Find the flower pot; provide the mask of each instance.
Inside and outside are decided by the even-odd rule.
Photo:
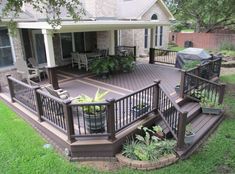
[[[144,114],[145,113],[147,113],[150,107],[149,105],[145,105],[145,106],[140,108],[136,107],[137,106],[132,107],[131,111],[132,111],[134,117],[138,117]]]
[[[218,115],[221,113],[221,109],[214,108],[210,108],[202,107],[202,113],[205,114]]]
[[[86,126],[86,129],[91,133],[101,133],[105,131],[105,127],[106,113],[105,111],[104,111],[100,113],[96,113],[96,115],[84,113],[85,122]]]
[[[193,141],[195,136],[195,133],[190,133],[192,134],[185,135],[185,136],[184,140],[185,144],[192,144]]]
[[[176,93],[180,93],[180,85],[176,85],[175,88]]]

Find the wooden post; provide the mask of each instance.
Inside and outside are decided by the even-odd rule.
[[[184,91],[185,81],[186,71],[185,70],[181,70],[181,76],[180,89],[180,97],[183,98],[184,98]]]
[[[7,80],[9,88],[9,91],[12,104],[14,101],[15,93],[14,92],[14,88],[11,80],[10,79],[11,75],[6,75]]]
[[[114,109],[115,99],[111,99],[106,101],[110,103],[108,103],[107,116],[107,133],[111,134],[109,136],[109,140],[114,141],[116,139],[115,134],[115,113]]]
[[[54,67],[46,67],[48,71],[48,75],[49,83],[52,85],[53,89],[57,90],[58,89],[59,89],[58,81],[56,73],[56,66]]]
[[[136,46],[134,46],[134,61],[136,61],[137,52],[136,51]]]
[[[218,103],[220,104],[224,103],[223,102],[225,91],[226,84],[225,86],[225,84],[221,84],[221,88],[220,89]]]
[[[178,119],[178,132],[177,137],[178,135],[177,142],[177,149],[181,149],[183,148],[185,144],[184,141],[187,123],[187,114],[189,113],[185,112],[184,113],[180,113]]]
[[[154,64],[155,58],[155,49],[154,48],[150,48],[149,53],[149,64]]]
[[[43,114],[43,105],[40,95],[37,91],[38,89],[39,91],[40,87],[36,87],[34,90],[35,99],[36,103],[36,107],[38,115],[38,121],[41,122],[42,122],[42,117],[41,117]]]
[[[67,130],[66,128],[67,131],[68,141],[71,143],[75,141],[75,137],[72,136],[75,135],[74,126],[73,118],[72,109],[70,105],[71,101],[72,100],[65,100],[63,104],[64,115],[66,122],[66,126]]]
[[[158,112],[160,96],[159,97],[160,92],[160,88],[159,85],[161,81],[159,80],[154,81],[155,84],[153,94],[153,108],[157,109],[155,111],[156,114]]]

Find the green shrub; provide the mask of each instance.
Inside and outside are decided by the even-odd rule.
[[[220,44],[219,50],[220,48],[221,52],[223,50],[234,50],[235,52],[235,45],[228,41],[222,41]]]
[[[189,60],[187,61],[186,61],[183,67],[184,70],[189,70],[194,68],[198,66],[196,65],[200,65],[200,61],[196,60]]]

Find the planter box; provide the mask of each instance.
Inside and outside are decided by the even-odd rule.
[[[150,107],[151,106],[147,105],[143,107],[144,108],[139,109],[135,107],[132,107],[131,111],[132,111],[134,117],[138,117],[142,115],[143,115],[143,114],[148,112]]]
[[[202,113],[205,114],[218,115],[221,113],[221,109],[211,108],[202,107]]]

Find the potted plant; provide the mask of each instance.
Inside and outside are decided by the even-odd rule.
[[[194,140],[195,134],[193,131],[191,123],[190,125],[189,123],[186,127],[185,135],[184,142],[187,144],[192,144],[193,140]]]
[[[181,86],[180,85],[176,85],[175,88],[175,90],[177,94],[181,92],[180,91]]]
[[[92,72],[101,77],[104,79],[106,79],[110,76],[111,72],[113,72],[115,69],[117,65],[117,61],[114,58],[108,57],[105,59],[98,59],[93,61],[91,67]]]
[[[120,69],[124,72],[129,72],[133,71],[134,67],[135,63],[134,65],[134,61],[133,57],[129,56],[130,57],[121,57],[120,60],[119,65],[120,63]]]
[[[202,108],[202,113],[207,114],[215,115],[219,115],[220,114],[222,109],[223,109],[223,105],[221,104],[216,103],[218,102],[211,100],[206,99],[208,98],[204,98],[200,103],[200,104]]]
[[[145,113],[147,113],[150,107],[150,105],[146,103],[142,103],[137,105],[136,105],[131,108],[131,110],[133,113],[134,117],[138,117],[144,114]]]
[[[165,137],[162,127],[159,125],[155,126],[153,126],[153,130],[155,131],[155,136],[162,140],[165,138]]]
[[[80,110],[80,114],[83,115],[84,115],[85,122],[87,130],[91,133],[96,133],[103,132],[105,129],[106,110],[106,107],[102,105],[87,105],[89,103],[99,102],[103,102],[105,100],[104,98],[108,93],[108,91],[102,92],[98,89],[94,97],[95,98],[92,98],[86,95],[82,95],[76,98],[75,103],[80,104],[81,104]],[[83,104],[81,103],[86,103],[86,105],[81,105]]]

